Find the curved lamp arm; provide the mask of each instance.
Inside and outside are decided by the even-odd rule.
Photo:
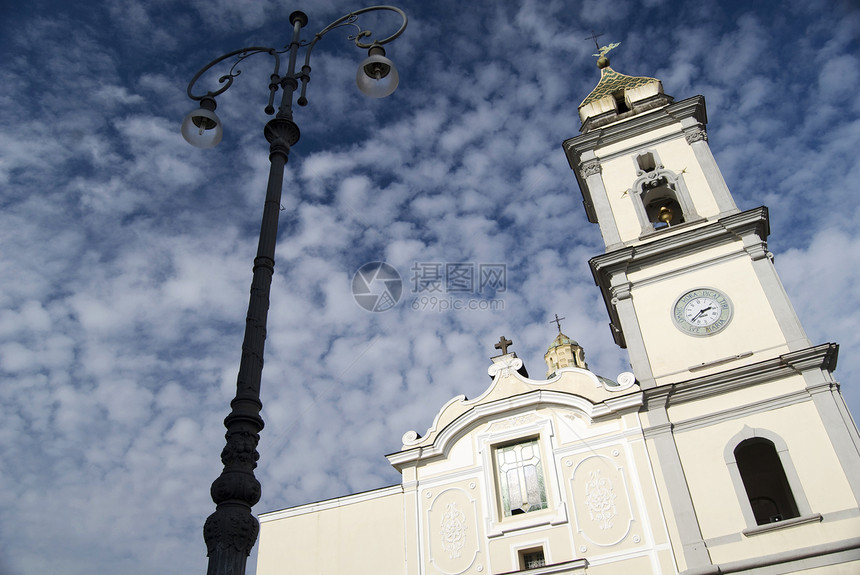
[[[336,20],[317,33],[312,41],[308,44],[303,67],[300,76],[302,84],[301,94],[297,102],[300,106],[307,105],[306,90],[311,68],[309,64],[312,51],[317,42],[326,34],[334,29],[345,26],[354,26],[358,32],[354,35],[348,36],[348,40],[353,40],[356,46],[363,49],[368,49],[372,58],[374,52],[385,56],[381,46],[393,41],[403,33],[408,23],[408,18],[404,11],[397,7],[385,5],[379,5],[352,12]],[[358,16],[367,12],[385,10],[394,12],[402,18],[402,24],[395,33],[384,39],[366,43],[362,42],[362,38],[369,38],[374,33],[369,30],[363,30],[357,22]],[[366,63],[362,62],[359,68],[359,75],[364,70]],[[393,67],[391,61],[385,62],[389,67]],[[386,70],[386,75],[390,72]]]
[[[213,98],[223,93],[230,88],[233,82],[234,78],[240,75],[241,71],[238,67],[243,60],[255,54],[262,53],[270,53],[275,59],[275,64],[273,75],[277,75],[280,64],[280,59],[279,52],[273,48],[265,47],[248,47],[230,52],[219,57],[212,61],[197,72],[190,82],[187,88],[187,94],[189,98],[196,101],[200,101],[206,98]],[[228,73],[222,76],[218,79],[219,83],[224,84],[221,88],[215,91],[209,91],[202,95],[194,95],[193,90],[194,84],[210,69],[216,65],[232,57],[238,55],[238,57],[231,67]]]
[[[268,102],[264,111],[270,115],[275,114],[274,97],[279,87],[284,91],[277,115],[286,119],[291,119],[293,95],[301,80],[301,92],[297,102],[301,107],[307,104],[306,91],[311,69],[309,64],[312,51],[318,41],[331,30],[346,26],[353,26],[358,32],[347,37],[359,48],[368,49],[369,57],[360,64],[356,77],[359,88],[370,97],[385,97],[396,89],[398,81],[397,71],[392,62],[386,58],[382,46],[398,38],[408,25],[408,18],[402,10],[393,6],[382,5],[364,8],[350,13],[336,20],[318,32],[310,42],[301,42],[300,31],[307,23],[307,15],[298,11],[290,14],[290,21],[293,26],[293,38],[288,46],[280,50],[274,48],[253,46],[232,51],[213,60],[197,72],[188,85],[187,92],[189,98],[200,103],[200,108],[189,113],[183,122],[182,132],[187,141],[198,147],[212,147],[220,141],[222,130],[221,121],[215,113],[216,104],[215,99],[231,87],[235,78],[241,74],[239,66],[245,59],[256,54],[270,54],[274,59],[274,67],[270,77]],[[362,29],[357,20],[361,14],[375,11],[391,11],[402,17],[402,23],[396,32],[382,40],[364,41],[373,35],[372,31]],[[203,75],[215,66],[235,56],[235,61],[227,73],[218,78],[220,88],[195,95],[194,86]],[[284,75],[280,75],[280,54],[289,53],[289,67]],[[306,48],[304,63],[300,72],[296,72],[297,51],[302,47]]]

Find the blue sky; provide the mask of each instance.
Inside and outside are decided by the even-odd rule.
[[[408,0],[399,4],[410,16],[409,28],[387,51],[400,70],[401,86],[389,99],[369,100],[354,89],[355,66],[366,55],[335,30],[315,48],[308,106],[295,112],[302,136],[288,163],[263,379],[264,420],[257,476],[264,487],[258,513],[399,482],[383,455],[398,450],[403,432],[428,428],[438,408],[454,395],[476,396],[485,389],[493,343],[505,334],[534,377],[544,373],[543,353],[554,336],[553,314],[564,316],[563,331],[583,344],[591,370],[610,378],[628,369],[626,352],[612,344],[605,308],[586,261],[604,250],[597,226],[587,222],[576,183],[560,144],[579,132],[578,105],[598,81],[591,30],[621,45],[610,54],[614,70],[658,78],[676,100],[703,94],[708,106],[710,145],[740,209],[769,206],[776,266],[812,342],[840,342],[839,380],[854,416],[860,413],[860,237],[856,182],[860,181],[860,14],[847,2],[734,2],[608,1],[461,2]],[[207,568],[201,526],[213,509],[208,486],[220,472],[223,424],[234,390],[268,162],[262,131],[270,62],[258,55],[218,103],[226,134],[217,149],[200,151],[182,141],[178,124],[194,104],[184,95],[188,80],[210,59],[243,46],[288,44],[290,11],[301,9],[309,15],[308,36],[359,5],[333,0],[291,5],[270,1],[132,0],[74,3],[35,0],[4,6],[0,26],[0,362],[0,522],[1,574],[202,573]],[[495,310],[441,310],[412,292],[411,267],[431,263],[505,264],[506,291],[455,296],[457,300],[496,301]],[[404,298],[389,312],[371,313],[359,308],[349,292],[353,275],[362,264],[379,259],[393,265],[404,278]]]

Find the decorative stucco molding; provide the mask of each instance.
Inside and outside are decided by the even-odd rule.
[[[603,477],[600,469],[590,471],[585,486],[585,501],[591,521],[597,524],[599,529],[606,530],[613,528],[613,520],[617,514],[615,502],[617,498],[612,482],[609,478]]]
[[[462,549],[465,545],[468,529],[466,522],[466,517],[462,510],[459,509],[456,502],[451,502],[446,505],[445,512],[441,520],[440,529],[440,536],[443,551],[447,553],[450,559],[460,558]]]
[[[503,357],[488,367],[488,374],[494,378],[498,376],[505,377],[512,375],[512,373],[519,371],[523,366],[522,360],[516,357]]]
[[[580,167],[580,171],[583,178],[586,179],[590,176],[602,173],[602,168],[599,160],[593,159],[583,162]]]
[[[685,138],[689,145],[699,141],[708,141],[707,132],[703,125],[698,125],[689,129],[685,129],[684,132]]]
[[[635,375],[631,372],[623,372],[617,376],[618,387],[605,387],[610,391],[621,391],[629,388],[633,386],[636,382]]]

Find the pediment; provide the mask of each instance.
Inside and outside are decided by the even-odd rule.
[[[504,356],[496,359],[487,372],[494,378],[485,392],[471,401],[464,395],[454,397],[442,407],[425,433],[410,431],[403,435],[401,452],[387,456],[395,467],[412,459],[431,457],[444,454],[449,443],[478,424],[493,419],[507,417],[511,412],[535,406],[557,405],[575,409],[591,422],[640,405],[642,401],[639,387],[631,373],[621,373],[615,382],[599,376],[588,370],[574,367],[560,369],[552,379],[538,380],[525,377],[517,371],[523,366],[520,358]]]

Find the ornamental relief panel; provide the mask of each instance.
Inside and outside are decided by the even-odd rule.
[[[569,482],[575,526],[578,533],[587,541],[597,546],[611,546],[622,542],[629,534],[633,519],[631,499],[622,464],[616,456],[593,455],[585,458],[574,466],[570,459],[568,465],[573,468]]]
[[[480,515],[475,495],[476,487],[474,482],[470,482],[465,488],[457,487],[449,487],[425,492],[426,509],[424,530],[425,545],[429,566],[434,567],[427,572],[437,572],[447,575],[459,575],[470,569],[476,562],[480,548],[480,536],[478,519]]]

